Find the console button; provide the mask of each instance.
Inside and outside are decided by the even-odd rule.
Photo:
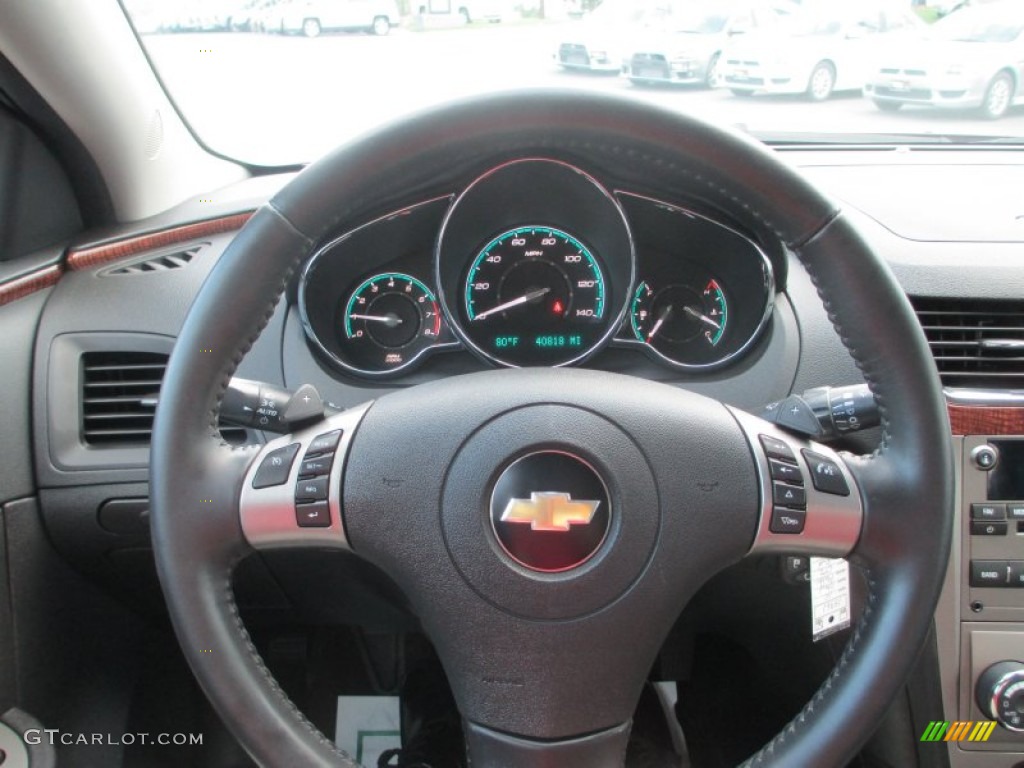
[[[970,587],[995,587],[999,588],[1008,586],[1010,571],[1010,564],[1006,561],[984,560],[986,561],[971,561],[970,568]]]
[[[970,507],[970,515],[972,520],[983,520],[988,521],[1001,520],[1005,520],[1007,516],[1006,504],[996,503],[972,503]]]
[[[778,507],[773,510],[770,525],[770,532],[778,534],[798,534],[802,532],[804,528],[806,516],[806,511]]]
[[[772,479],[803,485],[803,476],[798,466],[774,459],[769,459],[770,472]]]
[[[834,460],[822,455],[806,449],[802,452],[810,470],[812,484],[817,490],[834,495],[848,496],[850,491],[841,470]]]
[[[796,463],[795,455],[786,443],[779,439],[765,435],[760,435],[759,439],[766,453],[770,457]]]
[[[270,452],[263,459],[252,481],[252,488],[258,489],[285,484],[290,473],[291,467],[300,447],[300,443],[294,443]]]
[[[328,477],[321,477],[311,479],[299,480],[296,485],[295,494],[295,500],[297,504],[307,502],[326,500],[328,493]]]
[[[1015,502],[1007,504],[1007,515],[1011,520],[1024,521],[1024,503]]]
[[[776,505],[785,507],[802,508],[806,506],[806,495],[805,490],[801,487],[779,482],[773,482],[773,500]]]
[[[321,501],[312,503],[295,505],[296,520],[298,527],[330,527],[331,521],[329,503],[325,501]]]
[[[1002,536],[1006,534],[1008,524],[1005,522],[996,522],[978,521],[976,520],[971,522],[971,535],[976,536]]]
[[[322,434],[315,438],[310,444],[306,453],[307,458],[314,455],[334,451],[338,444],[342,435],[342,430],[333,430],[333,431]]]
[[[305,458],[300,465],[299,478],[301,479],[325,475],[329,474],[333,458],[333,454],[325,454],[311,458]]]
[[[1013,588],[1020,588],[1024,589],[1024,561],[1010,561],[1009,586]]]

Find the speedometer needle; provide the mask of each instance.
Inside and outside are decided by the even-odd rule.
[[[669,305],[661,312],[655,324],[652,328],[647,337],[647,342],[650,342],[658,332],[671,315],[673,310],[672,305]]]
[[[535,301],[551,291],[551,287],[545,287],[528,292],[524,295],[477,314],[473,319],[473,321],[481,320],[492,315],[520,305]]]
[[[693,318],[699,320],[704,323],[717,330],[721,330],[721,324],[689,306],[684,306],[684,312]]]
[[[388,315],[377,315],[351,314],[348,316],[352,319],[383,323],[390,328],[396,327],[404,322],[401,318],[394,314],[389,313]]]

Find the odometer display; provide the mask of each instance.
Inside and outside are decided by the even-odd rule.
[[[606,331],[607,293],[602,269],[594,253],[577,238],[559,229],[543,226],[526,226],[503,232],[483,246],[467,271],[463,295],[463,330],[471,342],[485,355],[509,366],[560,365],[580,359],[594,348]]]

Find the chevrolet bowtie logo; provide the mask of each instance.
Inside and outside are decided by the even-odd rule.
[[[600,503],[599,501],[573,501],[569,494],[557,492],[532,492],[529,500],[512,498],[501,515],[501,522],[529,524],[534,531],[567,532],[574,525],[586,525],[590,523]]]

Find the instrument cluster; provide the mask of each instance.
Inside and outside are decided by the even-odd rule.
[[[344,372],[370,378],[396,377],[438,354],[469,351],[490,365],[512,367],[577,365],[608,348],[633,348],[672,370],[701,371],[718,369],[737,359],[758,341],[771,315],[775,291],[772,262],[753,240],[727,225],[692,210],[628,192],[610,192],[595,177],[561,160],[535,158],[510,161],[483,174],[458,194],[428,200],[361,226],[322,246],[306,264],[298,286],[298,305],[307,337],[328,364]]]

